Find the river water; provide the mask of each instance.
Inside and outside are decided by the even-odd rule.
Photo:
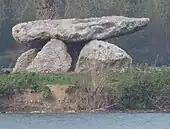
[[[87,113],[85,114],[81,113],[79,114],[0,114],[0,129],[170,129],[170,114],[166,113],[112,113]]]

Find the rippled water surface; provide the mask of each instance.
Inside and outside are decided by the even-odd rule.
[[[0,129],[170,129],[170,114],[166,113],[132,113],[134,114],[126,113],[112,113],[114,114],[108,113],[94,113],[90,114],[0,114]]]

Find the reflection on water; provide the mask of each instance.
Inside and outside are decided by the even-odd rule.
[[[83,114],[0,114],[0,129],[170,129],[170,114],[166,113],[136,113],[131,114],[129,113],[112,113],[114,114],[108,113],[90,113],[85,114],[81,113]]]

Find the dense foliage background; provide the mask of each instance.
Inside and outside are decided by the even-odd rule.
[[[170,32],[170,0],[0,0],[0,66],[12,67],[19,53],[23,50],[22,46],[17,45],[12,37],[11,32],[11,28],[16,24],[25,21],[40,19],[45,19],[49,18],[53,19],[66,18],[70,18],[75,17],[80,18],[96,16],[111,15],[122,15],[132,17],[148,17],[152,20],[148,27],[141,31],[131,35],[120,37],[115,39],[111,39],[111,42],[116,44],[124,49],[133,57],[134,61],[139,63],[143,62],[154,65],[168,65],[170,62],[170,50],[169,52],[170,44],[170,34],[167,33]]]

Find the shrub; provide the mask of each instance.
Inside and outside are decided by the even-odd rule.
[[[41,93],[42,91],[42,95],[44,99],[48,99],[52,97],[52,93],[49,87],[45,86],[43,87]]]
[[[170,105],[170,67],[158,69],[142,66],[142,70],[140,67],[132,67],[127,71],[123,73],[115,72],[111,73],[106,71],[97,73],[98,72],[93,72],[89,74],[83,75],[80,74],[75,76],[60,75],[56,76],[52,75],[41,75],[33,73],[18,73],[6,75],[0,75],[0,95],[11,95],[14,89],[18,89],[20,91],[24,91],[30,88],[32,92],[41,92],[44,98],[47,99],[51,97],[51,93],[50,89],[45,85],[50,84],[70,84],[75,85],[69,87],[67,91],[69,102],[64,102],[70,105],[71,104],[75,105],[77,110],[84,110],[113,109],[117,108],[132,109],[157,109],[159,110],[168,109]]]
[[[160,110],[167,109],[170,104],[170,68],[160,68],[162,69],[152,68],[144,65],[141,67],[134,67],[130,68],[127,72],[121,73],[117,72],[113,72],[89,74],[88,77],[80,79],[77,83],[75,87],[70,87],[67,92],[72,96],[71,101],[77,106],[77,110],[89,110],[106,109],[110,108],[111,109],[119,108],[120,109],[156,109]]]
[[[170,103],[170,68],[163,68],[160,70],[153,70],[133,72],[126,76],[126,79],[122,80],[121,79],[120,86],[122,87],[122,91],[120,101],[124,108],[133,109],[159,109],[159,110],[167,108],[167,107]]]
[[[118,93],[117,92],[117,87],[113,84],[110,83],[109,77],[107,72],[101,73],[102,72],[96,73],[98,72],[94,72],[86,74],[86,78],[83,77],[81,80],[77,81],[76,85],[74,87],[70,87],[67,91],[70,97],[70,101],[76,105],[76,109],[79,110],[85,110],[89,111],[100,110],[104,110],[112,108],[117,102],[118,98],[117,100]]]

